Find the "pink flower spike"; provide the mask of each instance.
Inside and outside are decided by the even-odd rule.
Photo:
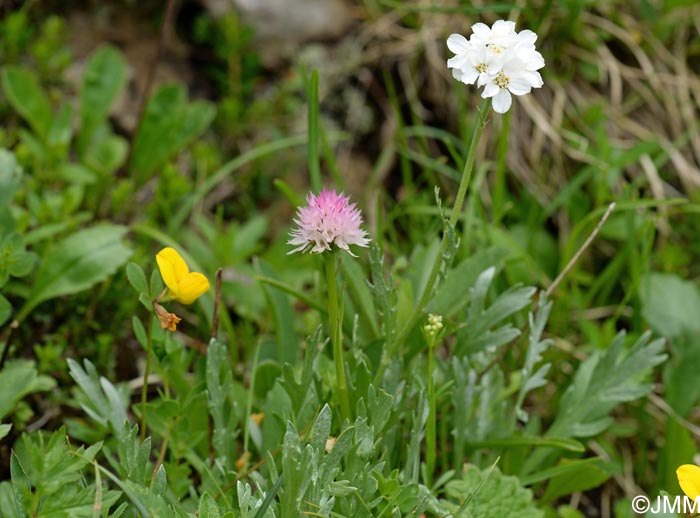
[[[331,249],[331,243],[355,256],[349,249],[349,245],[355,245],[367,247],[370,240],[366,236],[366,231],[360,228],[362,221],[361,213],[344,193],[338,194],[334,191],[324,189],[317,196],[310,192],[307,198],[307,205],[298,209],[297,216],[293,221],[299,226],[290,232],[291,239],[286,243],[298,246],[287,254],[300,251],[304,252],[310,249],[311,253],[320,253]]]

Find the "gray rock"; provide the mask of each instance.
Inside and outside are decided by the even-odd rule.
[[[302,44],[312,41],[324,41],[337,39],[344,33],[352,21],[352,12],[347,0],[202,0],[208,11],[214,16],[220,16],[236,10],[241,16],[243,22],[254,29],[255,35],[254,42],[265,66],[274,67],[282,61],[294,55]]]

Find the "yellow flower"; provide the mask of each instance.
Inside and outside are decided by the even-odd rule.
[[[190,272],[188,266],[176,250],[172,248],[168,247],[161,250],[156,256],[157,263],[163,280],[167,287],[170,297],[184,304],[191,304],[204,293],[209,290],[210,286],[208,279],[200,273],[196,272]]]
[[[690,499],[695,500],[700,494],[700,467],[695,465],[686,464],[679,467],[676,471],[679,484],[683,491]]]

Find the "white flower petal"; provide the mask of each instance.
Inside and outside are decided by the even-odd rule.
[[[468,57],[465,53],[460,55],[457,55],[449,59],[447,63],[448,68],[461,68],[468,64]]]
[[[456,80],[461,81],[462,76],[463,74],[461,69],[455,68],[451,70],[453,71],[452,72],[453,76]]]
[[[526,60],[526,69],[533,71],[539,70],[545,66],[545,62],[543,56],[539,52],[535,51],[531,57],[530,55],[530,59]]]
[[[516,95],[524,95],[530,92],[532,88],[528,81],[524,79],[520,78],[512,78],[509,82],[508,86],[508,90],[512,93]]]
[[[502,89],[495,84],[496,83],[490,82],[485,85],[484,90],[482,96],[484,98],[492,97],[498,94],[501,90]]]
[[[466,84],[474,84],[474,83],[479,75],[478,71],[474,68],[468,68],[466,69],[462,69],[462,75],[460,81]]]
[[[474,36],[478,38],[485,39],[489,38],[491,34],[491,30],[486,24],[482,23],[477,23],[471,26],[471,28]]]
[[[537,39],[537,34],[530,30],[524,30],[517,33],[518,44],[534,45]]]
[[[466,53],[469,49],[470,45],[468,40],[463,36],[459,34],[451,34],[447,40],[447,45],[450,51],[456,54],[461,54]]]
[[[518,77],[525,80],[534,88],[539,88],[543,86],[543,81],[541,76],[539,72],[525,70],[520,73]]]
[[[481,87],[494,80],[496,74],[481,73],[478,78],[477,85],[479,87]]]
[[[511,34],[511,33],[515,34],[515,22],[511,21],[499,20],[493,24],[491,31],[499,36],[506,36]]]
[[[492,105],[495,112],[502,114],[507,112],[511,106],[512,102],[512,98],[508,90],[504,89],[500,89],[499,93],[493,97]]]

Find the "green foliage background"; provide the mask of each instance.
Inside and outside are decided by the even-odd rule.
[[[0,517],[131,517],[442,516],[634,516],[629,501],[637,494],[679,493],[674,470],[697,454],[700,351],[697,190],[700,184],[698,8],[691,2],[532,2],[522,5],[365,0],[354,2],[358,23],[324,55],[312,44],[277,71],[262,68],[251,31],[236,15],[170,20],[179,37],[205,54],[197,76],[210,95],[196,97],[186,83],[153,84],[132,131],[120,126],[114,108],[130,90],[129,63],[117,44],[106,42],[89,53],[76,86],[66,78],[71,64],[69,13],[80,3],[10,3],[0,19],[1,90],[0,179]],[[538,47],[545,57],[544,88],[516,100],[509,114],[488,116],[464,213],[453,227],[444,218],[454,201],[471,134],[479,125],[478,93],[449,78],[444,40],[452,32],[468,33],[471,23],[508,17],[539,34]],[[352,418],[343,421],[331,351],[322,260],[310,255],[287,256],[292,216],[308,190],[324,185],[347,191],[362,209],[373,247],[339,259],[342,325]],[[221,267],[219,327],[214,329],[215,290],[190,307],[167,303],[183,320],[176,333],[162,330],[154,316],[152,302],[164,288],[153,257],[165,245],[179,249],[191,269],[214,278]],[[114,1],[98,8],[154,16],[153,48],[166,12],[160,4]],[[548,297],[544,292],[574,256],[612,201],[616,208],[596,239]],[[437,284],[417,322],[410,320],[436,261],[442,261]],[[434,345],[422,331],[428,313],[440,314],[445,326]],[[154,363],[145,406],[139,404],[147,349]]]

